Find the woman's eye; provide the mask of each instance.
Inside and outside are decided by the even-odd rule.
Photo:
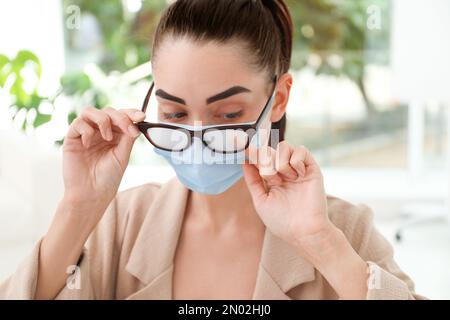
[[[226,120],[230,120],[238,118],[242,115],[242,113],[240,110],[239,112],[224,114],[221,116]]]
[[[163,113],[164,119],[179,119],[187,115],[186,114],[185,112],[179,112],[177,113]]]

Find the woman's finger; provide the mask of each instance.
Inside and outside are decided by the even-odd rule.
[[[284,179],[288,179],[293,180],[297,179],[298,177],[297,171],[291,167],[290,162],[291,156],[294,152],[294,148],[289,145],[286,141],[283,141],[278,144],[276,152],[275,163],[275,167],[277,171]]]
[[[98,127],[102,136],[104,140],[111,141],[113,138],[111,123],[111,119],[106,113],[92,107],[86,107],[82,112],[80,116],[83,120],[90,121],[96,124]]]
[[[128,127],[130,131],[135,133],[136,137],[140,135],[140,131],[137,125],[134,124],[145,120],[146,116],[146,114],[140,110],[134,109],[121,109],[117,111],[125,114],[130,118],[133,123]]]
[[[290,160],[290,164],[297,172],[300,176],[305,176],[308,167],[316,166],[317,165],[314,159],[308,149],[303,146],[300,147],[296,148],[295,148]]]
[[[132,138],[136,138],[140,133],[139,131],[133,123],[126,113],[117,111],[117,110],[110,108],[106,108],[105,107],[104,112],[108,114],[111,119],[113,125],[120,128],[123,133],[131,137]]]
[[[243,172],[245,180],[252,198],[253,198],[254,203],[258,203],[265,200],[267,194],[263,180],[259,173],[258,169],[255,165],[246,163],[247,164],[243,164]]]
[[[144,121],[146,116],[145,113],[140,110],[136,109],[120,109],[116,111],[126,114],[126,115],[130,118],[132,122],[139,122]]]
[[[95,130],[85,121],[80,118],[76,118],[69,128],[69,130],[67,134],[67,138],[72,139],[76,139],[80,137],[81,137],[81,140],[84,147],[89,148],[91,144],[93,135],[95,134]]]
[[[117,146],[117,149],[120,154],[124,155],[124,163],[128,161],[134,143],[136,138],[141,134],[137,126],[132,122],[142,122],[145,118],[145,114],[139,110],[135,109],[119,109],[118,112],[126,116],[130,119],[131,123],[128,127],[129,132],[133,132],[135,129],[135,136],[130,139],[125,135],[121,137]]]
[[[260,176],[270,185],[276,185],[280,184],[283,180],[282,179],[275,168],[275,163],[276,151],[272,148],[268,146],[265,146],[258,149],[258,159],[257,168],[258,166]]]

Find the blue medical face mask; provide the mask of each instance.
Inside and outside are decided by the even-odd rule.
[[[243,176],[242,165],[245,160],[244,151],[234,154],[218,154],[211,151],[197,138],[194,138],[192,145],[184,151],[180,152],[172,152],[154,148],[154,152],[166,159],[172,167],[181,183],[191,190],[196,192],[214,195],[222,193],[228,189],[238,181]]]
[[[219,194],[224,192],[234,185],[243,175],[242,164],[246,161],[245,150],[234,153],[217,153],[206,147],[198,137],[194,137],[191,145],[185,150],[176,152],[163,150],[158,148],[154,148],[155,153],[167,160],[174,170],[181,183],[191,190],[196,192],[213,195]],[[267,143],[269,130],[265,129],[259,129],[251,140],[249,144],[257,148]],[[198,126],[178,125],[179,127],[194,131],[200,131],[212,126]],[[269,108],[271,108],[274,100],[272,96]]]

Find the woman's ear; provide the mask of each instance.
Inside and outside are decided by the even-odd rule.
[[[274,123],[274,122],[278,122],[282,118],[286,111],[287,104],[288,102],[293,81],[292,75],[289,73],[284,73],[278,80],[275,96],[275,100],[274,104],[272,108],[271,117],[270,121]]]

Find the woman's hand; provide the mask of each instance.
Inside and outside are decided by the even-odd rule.
[[[144,120],[145,114],[136,109],[116,110],[109,108],[99,110],[88,106],[71,125],[64,142],[63,151],[63,172],[65,188],[64,199],[72,205],[82,206],[89,206],[91,212],[101,212],[105,209],[116,194],[128,162],[133,144],[140,133],[137,127],[133,122],[138,122]]]
[[[111,108],[100,110],[93,108],[86,108],[76,120],[71,124],[65,139],[63,149],[63,173],[65,188],[64,197],[59,204],[51,225],[41,244],[39,260],[39,271],[35,299],[53,299],[65,284],[67,276],[66,269],[70,266],[76,265],[86,241],[106,210],[109,204],[116,194],[121,180],[128,163],[133,143],[139,135],[139,131],[133,122],[143,121],[146,115],[138,110],[115,110]]]
[[[250,150],[250,163],[244,165],[244,175],[256,209],[264,223],[275,235],[296,246],[305,247],[315,241],[320,241],[321,237],[325,237],[331,229],[331,223],[328,218],[326,196],[324,189],[323,180],[320,168],[309,151],[304,147],[294,148],[284,141],[279,143],[276,150],[270,147],[265,147]]]
[[[354,250],[342,232],[332,224],[328,217],[326,195],[324,190],[323,179],[320,168],[309,151],[305,147],[293,148],[286,142],[281,142],[275,150],[269,147],[249,150],[250,164],[244,164],[244,175],[256,210],[265,225],[272,233],[294,246],[327,280],[336,291],[341,299],[365,299],[367,291],[367,265]]]

